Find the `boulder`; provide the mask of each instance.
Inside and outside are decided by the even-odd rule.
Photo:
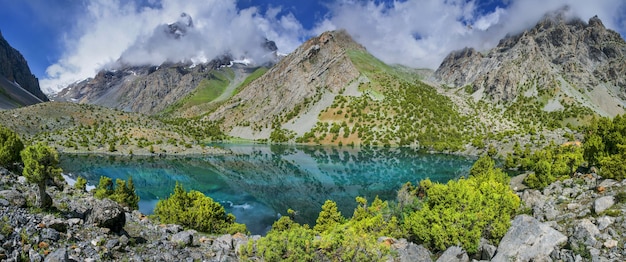
[[[542,260],[549,259],[549,256],[554,249],[567,241],[567,237],[558,231],[530,216],[526,215],[517,215],[514,219],[509,229],[499,244],[496,254],[492,261],[521,261]]]
[[[589,219],[581,219],[575,227],[573,235],[571,236],[570,243],[575,244],[583,243],[589,246],[593,246],[597,243],[596,236],[600,234],[598,227],[592,223]]]
[[[118,232],[122,230],[126,222],[124,209],[117,203],[109,199],[104,199],[95,201],[97,202],[88,213],[87,218],[87,223],[94,224],[99,227],[108,228],[115,232]]]
[[[405,239],[399,239],[392,244],[391,248],[397,252],[397,259],[393,261],[408,262],[432,262],[430,251],[421,245],[417,245],[411,242],[409,242]]]
[[[41,237],[45,240],[57,241],[60,239],[60,235],[58,231],[52,228],[44,228],[41,233]]]
[[[452,246],[447,249],[444,252],[437,260],[437,262],[469,262],[469,257],[466,251],[461,248],[462,247],[456,246]]]
[[[599,198],[594,201],[594,211],[597,215],[598,214],[604,211],[614,205],[614,197],[612,196],[606,196]]]
[[[497,246],[496,248],[495,246],[490,244],[487,240],[483,238],[483,239],[480,240],[479,255],[481,256],[477,257],[477,258],[481,260],[491,260],[495,254],[497,250]]]
[[[18,191],[14,189],[10,189],[8,190],[4,190],[0,191],[0,198],[2,198],[6,200],[12,205],[18,207],[26,207],[26,199],[21,192]]]
[[[599,230],[603,230],[610,226],[610,225],[614,223],[615,219],[615,218],[607,216],[602,216],[597,219],[598,228]]]
[[[192,245],[193,241],[193,236],[194,232],[192,231],[183,231],[175,234],[171,236],[171,241],[175,243],[180,247],[184,247]]]
[[[60,248],[51,253],[47,255],[44,261],[47,262],[64,262],[69,261],[67,249],[63,248]]]

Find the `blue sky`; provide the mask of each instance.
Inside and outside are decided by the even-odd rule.
[[[589,1],[585,0],[390,0],[322,0],[318,1],[290,0],[21,0],[0,0],[0,30],[9,43],[25,56],[33,72],[40,80],[45,92],[54,92],[70,83],[94,76],[100,69],[109,67],[122,56],[132,63],[161,63],[167,59],[190,59],[196,62],[202,62],[227,51],[236,54],[253,54],[251,43],[263,37],[276,41],[279,51],[286,53],[291,52],[305,40],[324,31],[344,28],[373,54],[387,63],[397,63],[415,67],[436,68],[444,57],[451,51],[468,46],[483,50],[493,47],[506,34],[519,32],[534,25],[545,13],[568,4],[572,16],[581,17],[584,21],[597,14],[607,27],[626,35],[626,3],[622,0]],[[193,19],[196,32],[183,43],[164,43],[153,35],[158,26],[175,22],[182,11],[190,14]]]

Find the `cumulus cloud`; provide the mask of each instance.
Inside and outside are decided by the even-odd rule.
[[[254,7],[241,10],[237,9],[235,0],[199,0],[181,1],[171,0],[151,1],[149,6],[140,1],[108,0],[96,0],[86,2],[84,13],[77,16],[80,26],[68,34],[61,59],[46,69],[47,77],[40,82],[45,92],[52,93],[57,92],[71,83],[92,77],[101,69],[114,67],[120,63],[134,65],[158,65],[164,62],[177,62],[181,61],[206,62],[227,52],[237,58],[244,56],[258,60],[267,59],[268,53],[261,45],[266,38],[275,41],[281,52],[290,52],[299,45],[298,36],[303,34],[304,29],[291,13],[280,15],[280,6],[261,13]],[[187,18],[180,17],[183,12],[193,19],[193,26],[185,28],[184,36],[176,37],[168,33],[168,24],[176,23],[180,25],[185,23]]]
[[[485,10],[483,0],[387,0],[381,1],[335,0],[327,4],[328,13],[318,17],[313,28],[305,28],[293,13],[284,11],[291,8],[269,7],[262,11],[256,8],[238,9],[236,0],[190,0],[186,1],[170,0],[93,0],[83,2],[84,11],[75,18],[79,26],[68,32],[65,38],[65,50],[58,61],[49,67],[41,84],[45,92],[54,93],[74,82],[92,77],[101,69],[114,66],[120,61],[129,64],[147,64],[158,65],[166,61],[191,60],[195,62],[203,62],[228,52],[237,58],[244,55],[261,59],[268,53],[259,46],[265,38],[275,41],[280,51],[286,53],[291,52],[308,38],[329,30],[344,28],[374,55],[386,62],[418,67],[436,69],[449,52],[468,46],[481,50],[492,48],[507,34],[515,34],[533,26],[545,13],[569,5],[571,14],[586,20],[595,15],[600,17],[606,26],[623,34],[626,27],[626,4],[621,0],[590,1],[586,0],[501,0],[507,4],[502,7]],[[177,21],[182,12],[189,14],[193,20],[193,25],[180,40],[163,33],[169,29],[167,25]]]
[[[548,12],[569,6],[571,14],[585,20],[597,15],[607,27],[616,30],[624,27],[624,13],[626,13],[626,4],[621,0],[590,1],[586,0],[520,0],[510,1],[505,8],[497,8],[485,13],[479,5],[479,1],[453,0],[417,0],[395,1],[391,4],[374,1],[352,1],[346,0],[330,5],[331,15],[319,23],[314,32],[318,33],[331,29],[344,28],[373,54],[387,63],[394,63],[417,67],[436,69],[449,52],[469,46],[482,51],[496,46],[499,40],[509,34],[515,34],[533,26]]]

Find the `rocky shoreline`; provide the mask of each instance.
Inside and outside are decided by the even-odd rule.
[[[35,200],[36,188],[26,183],[24,178],[0,167],[0,261],[218,261],[261,260],[255,257],[241,258],[238,249],[249,242],[258,240],[261,236],[249,236],[241,234],[216,236],[185,229],[179,225],[161,224],[137,211],[127,210],[109,199],[97,200],[89,193],[77,190],[65,184],[50,185],[47,192],[54,198],[54,208],[45,212],[27,206]],[[470,256],[461,247],[452,247],[439,254],[433,254],[423,246],[412,243],[404,239],[380,238],[379,242],[388,245],[394,255],[388,257],[388,261],[492,261],[623,261],[626,257],[626,219],[622,216],[625,210],[626,182],[603,179],[594,174],[579,174],[573,178],[551,184],[542,191],[530,189],[521,189],[518,193],[525,205],[523,213],[513,218],[511,227],[499,244],[482,241],[478,252]],[[513,188],[523,188],[513,183]]]

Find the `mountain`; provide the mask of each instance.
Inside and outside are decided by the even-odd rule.
[[[346,54],[351,50],[364,51],[364,48],[352,40],[348,34],[342,31],[325,33],[306,42],[282,60],[263,75],[248,85],[240,92],[207,117],[211,120],[223,120],[223,127],[228,130],[232,136],[251,139],[268,138],[272,129],[272,124],[279,116],[288,120],[303,112],[302,121],[290,125],[294,131],[311,129],[316,122],[317,115],[324,109],[331,105],[335,97],[361,74]],[[358,83],[354,82],[349,91],[355,92]]]
[[[193,41],[198,29],[194,28],[193,19],[183,12],[175,23],[158,25],[151,36],[146,41],[139,41],[123,53],[117,61],[99,72],[93,77],[70,85],[53,96],[53,100],[99,105],[131,112],[137,112],[151,115],[165,112],[169,115],[180,116],[195,116],[213,107],[214,102],[222,101],[231,96],[235,88],[249,75],[259,67],[270,66],[280,59],[276,45],[273,41],[261,38],[256,45],[256,51],[264,54],[265,63],[256,65],[249,57],[234,57],[229,53],[225,53],[207,62],[188,56],[173,58],[178,52],[177,46],[172,47],[167,44],[185,46],[186,41]],[[153,65],[145,49],[167,58],[164,63]],[[184,50],[186,55],[196,54],[195,50]],[[171,49],[175,50],[173,55]]]
[[[567,8],[548,14],[532,28],[518,34],[503,38],[496,47],[485,52],[481,52],[468,48],[453,52],[447,56],[434,74],[434,80],[451,87],[468,87],[476,100],[483,98],[495,103],[503,102],[508,105],[538,101],[544,111],[565,111],[574,106],[581,106],[601,115],[612,116],[623,113],[626,105],[626,43],[619,34],[606,28],[597,16],[590,19],[587,23],[577,18],[571,18],[566,15]]]
[[[10,46],[8,42],[4,38],[0,31],[0,109],[9,109],[39,103],[49,100],[40,89],[38,80],[31,72],[26,61],[19,51]]]

